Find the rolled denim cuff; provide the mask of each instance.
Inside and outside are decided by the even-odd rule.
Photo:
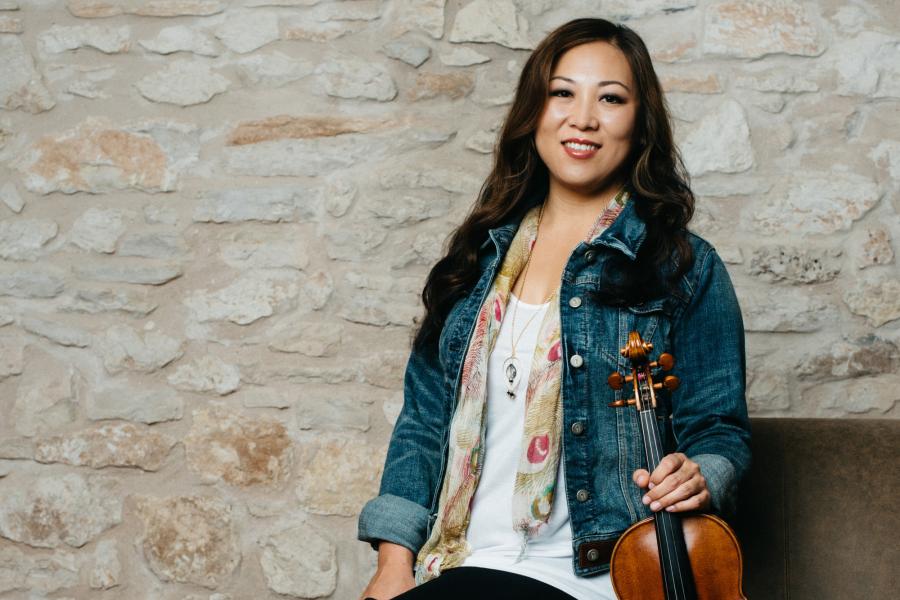
[[[689,458],[699,465],[701,473],[705,477],[713,511],[726,518],[735,514],[737,504],[736,489],[737,491],[736,470],[733,464],[726,458],[717,454],[700,454]]]
[[[368,501],[361,511],[358,521],[358,540],[371,543],[373,549],[377,549],[377,541],[385,541],[401,545],[411,550],[415,556],[424,543],[429,514],[427,509],[416,503],[404,498],[389,494],[383,494]]]

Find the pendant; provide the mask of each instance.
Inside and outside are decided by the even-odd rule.
[[[510,400],[514,400],[516,395],[516,390],[518,386],[520,377],[519,367],[519,363],[516,357],[511,356],[506,358],[503,364],[503,370],[507,380],[507,395]]]

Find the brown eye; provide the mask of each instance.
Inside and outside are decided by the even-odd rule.
[[[549,95],[551,96],[555,96],[565,94],[569,94],[571,93],[567,90],[553,90],[555,91],[551,91]]]
[[[618,103],[620,104],[624,101],[621,97],[614,94],[606,94],[602,96],[601,95],[601,100],[607,99],[611,99],[612,104],[613,103]]]

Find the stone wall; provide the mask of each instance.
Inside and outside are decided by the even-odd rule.
[[[699,203],[694,228],[718,247],[738,288],[748,334],[749,402],[754,415],[895,418],[899,413],[900,284],[894,253],[900,230],[900,6],[889,0],[838,2],[671,0],[0,0],[0,430],[0,598],[168,599],[327,598],[354,600],[373,570],[375,553],[355,539],[357,510],[376,491],[386,444],[402,399],[402,375],[423,279],[452,227],[462,219],[489,168],[492,143],[529,50],[548,31],[570,18],[595,15],[625,20],[646,38],[662,78]]]

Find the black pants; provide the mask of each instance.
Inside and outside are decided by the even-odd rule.
[[[395,597],[395,600],[558,600],[575,600],[569,594],[536,579],[504,571],[479,567],[459,567],[446,570],[438,577]]]

